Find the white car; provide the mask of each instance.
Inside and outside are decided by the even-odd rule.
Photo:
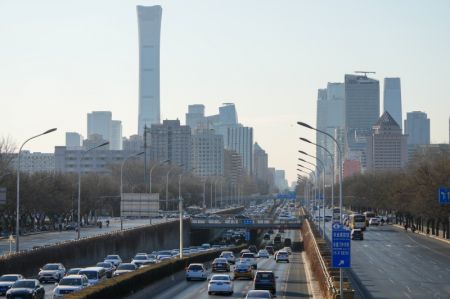
[[[146,254],[138,254],[132,259],[131,263],[135,264],[138,268],[143,266],[156,263],[156,260],[151,258]]]
[[[224,251],[220,254],[220,258],[224,258],[227,259],[228,263],[233,264],[235,264],[236,260],[236,259],[233,252],[229,251]]]
[[[281,250],[277,252],[275,256],[275,259],[277,263],[280,262],[284,262],[289,263],[289,253],[287,251]]]
[[[267,250],[263,249],[262,249],[258,251],[258,257],[261,258],[269,258],[270,256]]]
[[[56,287],[53,292],[53,297],[54,299],[58,298],[62,298],[64,296],[73,292],[78,291],[88,286],[89,285],[87,277],[84,275],[69,275],[60,280],[59,284]]]
[[[185,276],[187,281],[194,280],[206,280],[207,278],[207,271],[203,264],[199,263],[192,263],[194,264],[190,264],[186,269]]]
[[[104,260],[104,262],[108,262],[112,263],[116,268],[121,262],[122,264],[122,260],[119,255],[108,255]]]
[[[209,295],[214,294],[225,294],[232,295],[234,291],[234,287],[233,282],[230,276],[231,275],[225,275],[221,274],[223,275],[213,275],[210,280],[208,284],[208,293]]]
[[[45,282],[52,281],[59,282],[65,275],[66,270],[64,266],[60,263],[50,263],[43,266],[38,274],[38,279],[40,283]]]
[[[257,261],[256,257],[254,253],[246,252],[241,255],[240,262],[242,263],[246,263],[251,265],[253,269],[257,269]]]
[[[11,287],[14,283],[16,281],[20,279],[23,279],[23,276],[19,274],[5,274],[0,277],[0,295],[5,295],[6,293]]]
[[[121,263],[114,272],[113,275],[114,277],[137,270],[137,266],[135,264],[129,263]]]
[[[372,218],[370,218],[369,223],[369,225],[376,225],[376,226],[380,225],[380,219],[376,217]]]

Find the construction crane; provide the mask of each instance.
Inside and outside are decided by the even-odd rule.
[[[354,72],[359,74],[360,73],[364,74],[365,77],[367,77],[367,74],[374,74],[377,72],[369,71],[356,71]]]

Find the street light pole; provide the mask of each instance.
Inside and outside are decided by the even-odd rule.
[[[166,175],[166,191],[165,208],[167,212],[168,210],[168,192],[169,182],[169,178],[170,172],[178,165],[172,165],[174,166],[170,167]],[[179,167],[183,167],[184,165],[185,164],[181,164],[177,166]]]
[[[57,128],[52,128],[40,134],[31,137],[24,141],[21,146],[18,153],[17,173],[16,202],[16,252],[19,252],[19,245],[20,225],[20,171],[21,153],[22,149],[27,142],[31,140],[46,134],[53,132],[57,130]]]
[[[179,201],[179,222],[180,234],[179,238],[180,242],[179,244],[180,258],[181,260],[183,257],[183,199],[181,195],[181,180],[184,173],[185,172],[183,172],[179,174],[179,180],[178,185],[179,197],[178,195]],[[192,171],[196,168],[192,168],[191,171]]]
[[[81,239],[80,238],[81,230],[81,175],[82,161],[85,154],[93,150],[98,148],[109,144],[109,142],[105,142],[101,144],[86,150],[80,152],[80,157],[78,171],[78,188],[77,209],[77,226],[76,224],[77,230],[77,240]]]
[[[158,163],[156,163],[151,167],[149,175],[149,194],[151,198],[152,190],[152,173],[153,169],[157,167],[157,166],[161,166],[165,163],[169,162],[171,160],[166,160]],[[150,225],[152,221],[151,214],[151,209],[150,207],[151,205],[149,201],[149,223]],[[149,199],[150,201],[150,198]]]
[[[120,177],[120,220],[121,230],[123,230],[123,188],[123,168],[125,164],[125,163],[129,158],[141,155],[145,153],[144,151],[142,152],[141,152],[127,156],[122,162],[121,166]]]

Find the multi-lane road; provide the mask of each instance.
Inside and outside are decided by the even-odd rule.
[[[258,259],[258,270],[273,270],[277,278],[277,298],[312,298],[309,290],[304,268],[304,262],[300,253],[293,253],[290,257],[290,263],[276,263],[272,255],[269,259]],[[208,282],[185,281],[184,271],[180,271],[174,275],[157,282],[138,292],[128,297],[130,299],[145,299],[149,298],[162,299],[192,299],[215,298],[220,298],[223,296],[209,296],[207,290]],[[253,289],[253,281],[249,280],[234,280],[234,292],[231,298],[244,298],[249,290]],[[299,238],[299,231],[286,231],[285,236],[295,240]],[[230,298],[230,296],[224,296],[224,298]],[[232,271],[229,275],[233,276]],[[208,275],[211,277],[212,273]]]
[[[365,232],[363,241],[352,241],[351,245],[352,271],[363,298],[387,298],[450,298],[450,244],[422,235],[401,229],[391,225],[371,226]],[[328,236],[330,236],[331,223],[327,223],[326,228]]]

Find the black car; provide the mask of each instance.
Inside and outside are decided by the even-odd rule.
[[[254,282],[254,289],[257,290],[268,290],[273,294],[277,293],[276,292],[276,277],[273,271],[257,271],[255,275]]]
[[[258,251],[257,247],[254,245],[250,245],[248,248],[250,252],[255,253],[255,255]]]
[[[212,272],[229,272],[230,270],[230,265],[228,262],[226,258],[217,258],[213,261],[212,266]]]
[[[273,246],[266,246],[265,248],[269,253],[270,255],[274,255],[275,251]]]
[[[264,233],[263,239],[266,240],[270,240],[270,234],[266,233],[265,235]]]
[[[40,284],[38,280],[34,279],[22,279],[16,281],[11,288],[7,291],[6,295],[6,299],[22,298],[23,299],[45,299],[45,292],[44,287]]]
[[[353,229],[351,232],[351,239],[354,240],[362,240],[364,239],[363,235],[363,231],[360,229]]]
[[[0,278],[0,295],[5,295],[6,293],[17,280],[22,279],[23,279],[22,275],[18,274],[5,274],[7,275],[2,275]]]
[[[292,244],[292,242],[290,238],[285,238],[284,241],[283,245],[286,247],[290,247]]]

